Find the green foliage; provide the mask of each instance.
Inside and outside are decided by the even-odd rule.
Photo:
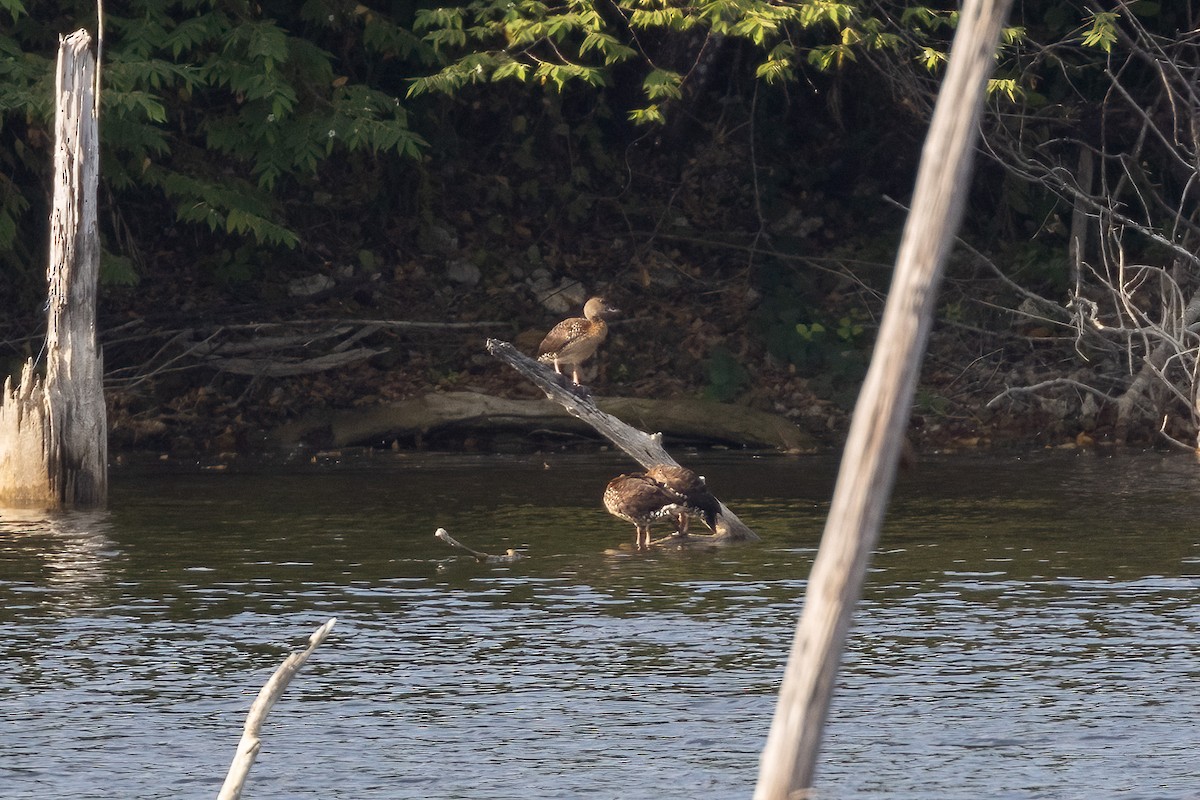
[[[823,69],[837,68],[854,59],[855,50],[897,46],[901,40],[860,4],[816,0],[786,5],[765,0],[705,0],[695,5],[683,5],[667,0],[618,0],[615,14],[604,13],[588,0],[568,0],[560,5],[534,0],[513,3],[506,0],[470,0],[465,5],[417,10],[414,27],[445,62],[439,72],[411,81],[409,97],[435,92],[453,95],[470,86],[512,79],[564,91],[574,85],[607,86],[612,68],[630,62],[645,66],[642,88],[644,103],[627,111],[635,123],[660,123],[665,120],[664,104],[681,99],[696,59],[675,70],[659,62],[659,50],[672,48],[681,36],[699,32],[702,51],[707,37],[719,36],[751,44],[765,54],[754,67],[756,76],[773,84],[794,79],[803,58]],[[816,45],[802,41],[804,30],[824,30]],[[661,42],[649,50],[645,41]],[[643,40],[639,33],[658,34]]]
[[[18,20],[23,15],[27,13],[21,0],[0,0],[0,11],[8,12],[14,22]]]
[[[117,255],[104,251],[101,255],[100,268],[100,281],[105,284],[112,285],[132,286],[138,282],[139,278],[132,259],[126,256]]]
[[[1082,36],[1082,44],[1086,47],[1094,47],[1100,49],[1109,54],[1117,40],[1116,23],[1120,17],[1119,12],[1094,12],[1091,16],[1091,24]]]
[[[951,406],[951,401],[945,397],[935,393],[924,387],[919,387],[916,392],[914,400],[914,411],[917,413],[943,419],[950,416]]]
[[[545,0],[468,0],[463,5],[418,9],[413,27],[443,62],[438,71],[410,82],[409,97],[435,92],[454,95],[468,87],[509,80],[566,90],[570,86],[606,87],[611,81],[610,74],[617,65],[634,65],[642,72],[642,103],[628,110],[628,118],[637,123],[663,123],[669,105],[682,99],[706,49],[720,46],[714,36],[746,46],[754,77],[776,86],[798,80],[806,67],[824,72],[842,70],[858,62],[860,53],[882,51],[919,64],[928,73],[943,70],[960,12],[923,4],[819,0],[783,3],[766,0],[705,0],[691,5],[669,0],[617,0],[604,13],[589,0],[568,0],[556,3]],[[1109,52],[1116,40],[1116,26],[1122,12],[1093,12],[1077,37],[1085,46]],[[1042,75],[1012,73],[989,84],[990,93],[1011,103],[1023,102]],[[1001,57],[1013,67],[1029,35],[1029,26],[1014,23],[1002,30]],[[1066,24],[1072,17],[1060,4],[1046,4],[1049,13],[1059,13]],[[1134,4],[1144,14],[1154,13],[1150,3]],[[1034,5],[1026,13],[1038,14]]]
[[[705,390],[705,397],[720,402],[728,402],[733,400],[743,392],[749,384],[750,376],[746,369],[727,347],[720,345],[712,349],[706,364],[708,384]]]
[[[814,389],[837,401],[852,402],[852,390],[858,386],[865,372],[869,355],[864,313],[857,309],[836,315],[807,306],[803,298],[811,293],[811,289],[796,281],[785,281],[769,288],[757,311],[755,322],[770,355],[780,363],[790,365],[796,373],[809,379]]]
[[[162,197],[171,201],[176,222],[199,225],[215,234],[277,247],[295,248],[303,238],[278,200],[281,194],[313,183],[326,162],[357,157],[418,158],[429,146],[410,126],[409,113],[398,97],[399,81],[375,65],[404,63],[403,74],[422,69],[433,56],[432,50],[397,19],[339,0],[307,0],[303,3],[229,3],[204,0],[133,0],[107,9],[102,69],[101,177],[122,213],[151,220],[159,216]],[[27,215],[44,211],[41,179],[52,159],[53,75],[57,35],[79,27],[95,28],[93,3],[51,2],[28,6],[16,0],[0,0],[0,18],[11,17],[13,24],[0,27],[0,261],[16,270],[15,252],[40,250],[37,241],[26,241],[43,227],[27,224]],[[119,282],[129,281],[130,263],[110,261],[121,266],[104,272]],[[332,48],[354,56],[334,57]]]
[[[1010,102],[1015,103],[1027,96],[1024,88],[1020,86],[1018,81],[1013,78],[993,78],[988,81],[986,89],[988,96],[997,95],[1004,96]]]

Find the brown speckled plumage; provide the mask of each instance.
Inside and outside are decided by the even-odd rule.
[[[611,480],[604,491],[603,502],[608,512],[635,525],[635,546],[639,549],[649,548],[651,538],[651,523],[661,520],[674,520],[679,532],[686,534],[689,515],[702,515],[709,527],[714,527],[720,508],[719,502],[708,492],[703,479],[687,468],[665,465],[657,465],[644,474],[625,474]]]
[[[716,518],[720,513],[720,503],[707,489],[705,479],[693,471],[681,466],[660,464],[652,467],[646,473],[647,477],[655,481],[674,497],[683,508],[679,515],[679,533],[686,533],[690,516],[694,515],[701,516],[709,528],[715,529]]]
[[[579,385],[579,366],[594,354],[607,335],[608,326],[604,319],[618,313],[618,309],[611,306],[602,297],[593,297],[585,304],[583,317],[569,318],[557,324],[546,336],[539,347],[537,357],[538,361],[553,364],[556,372],[562,374],[561,366],[571,366],[573,383]]]

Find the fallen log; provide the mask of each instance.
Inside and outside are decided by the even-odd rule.
[[[587,422],[572,416],[551,399],[508,399],[474,391],[428,393],[424,396],[360,409],[316,410],[278,428],[272,438],[285,448],[316,439],[331,447],[370,445],[400,437],[422,437],[445,432],[495,432],[499,430],[591,434],[595,431]],[[784,417],[739,406],[687,398],[664,400],[641,398],[610,397],[596,399],[597,408],[629,424],[663,433],[664,437],[733,447],[766,448],[789,453],[813,452],[816,448],[814,440]]]

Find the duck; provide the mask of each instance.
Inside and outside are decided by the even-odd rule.
[[[545,337],[538,348],[537,361],[553,364],[556,373],[563,375],[561,367],[569,365],[572,369],[572,381],[579,387],[579,366],[594,354],[607,336],[608,326],[605,319],[619,313],[619,309],[612,306],[602,297],[597,296],[589,299],[584,306],[583,317],[575,317],[560,321]]]
[[[682,509],[675,497],[661,485],[643,473],[618,475],[607,484],[603,497],[603,503],[607,511],[614,516],[633,524],[635,528],[635,550],[649,549],[651,538],[651,523],[666,519],[676,520]]]
[[[721,512],[720,502],[708,491],[705,478],[687,468],[677,465],[659,464],[651,467],[646,473],[647,477],[659,484],[666,492],[672,496],[681,508],[678,514],[678,533],[686,535],[690,516],[700,516],[709,528],[715,530],[717,517]]]
[[[635,525],[635,549],[648,549],[651,542],[651,523],[663,520],[673,520],[679,534],[686,535],[689,517],[693,515],[701,516],[710,527],[715,529],[716,519],[720,512],[720,503],[707,489],[704,479],[689,469],[675,465],[660,464],[652,467],[645,473],[622,474],[608,482],[603,497],[603,504],[610,514]]]

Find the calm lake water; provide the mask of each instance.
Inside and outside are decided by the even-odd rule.
[[[5,511],[0,517],[0,794],[4,798],[183,798],[215,796],[233,755],[249,703],[282,659],[330,616],[338,625],[266,720],[263,748],[245,789],[247,798],[750,798],[779,680],[830,496],[836,463],[831,459],[705,454],[683,457],[764,541],[706,552],[605,555],[605,550],[633,540],[633,528],[604,514],[599,498],[607,479],[633,465],[616,457],[384,456],[279,466],[240,464],[219,472],[170,463],[113,468],[109,512],[54,517]],[[827,734],[817,785],[820,798],[1200,798],[1200,525],[1200,463],[1178,455],[1060,453],[928,458],[901,480],[852,635]],[[530,558],[508,565],[479,565],[433,538],[438,525],[479,550],[525,549]]]

